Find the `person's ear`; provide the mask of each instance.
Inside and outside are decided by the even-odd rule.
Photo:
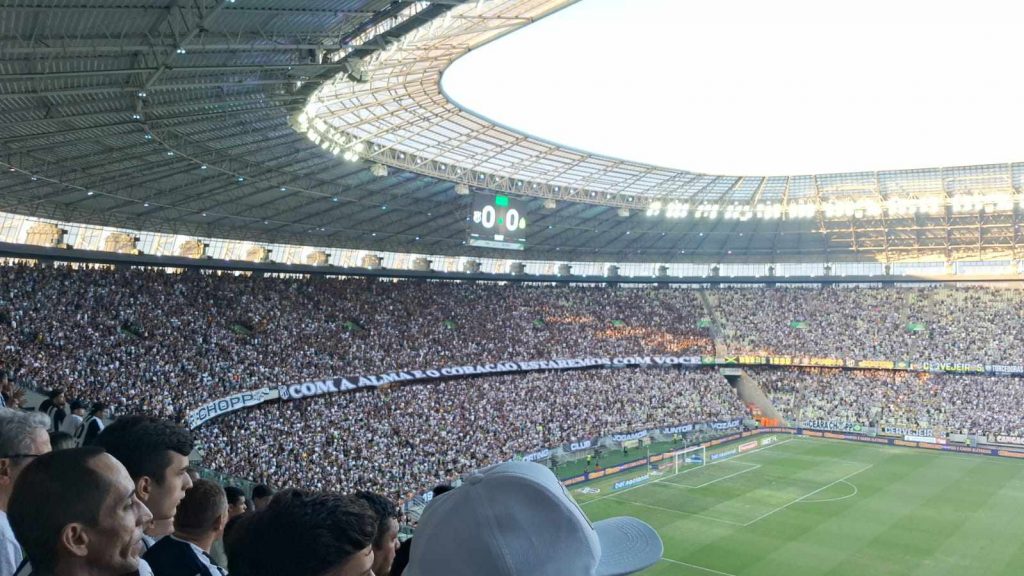
[[[216,522],[216,532],[222,535],[230,518],[228,509],[227,508],[219,517]]]
[[[71,555],[82,559],[88,555],[89,536],[85,526],[79,523],[69,523],[60,531],[59,540],[60,547],[64,549]]]
[[[0,458],[0,486],[11,486],[13,482],[12,466],[11,459],[7,458]]]
[[[147,503],[151,494],[153,486],[153,483],[151,478],[147,476],[141,476],[136,482],[136,494],[140,501]]]

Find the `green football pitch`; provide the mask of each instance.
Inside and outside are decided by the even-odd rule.
[[[648,473],[641,470],[571,487],[572,494],[592,520],[624,515],[642,518],[656,529],[665,543],[664,558],[643,575],[724,576],[892,575],[1021,576],[1024,572],[1024,462],[985,456],[973,456],[849,442],[776,435],[779,442],[702,466],[686,466],[679,475],[670,467],[645,483],[613,491],[613,484]],[[709,455],[734,448],[744,441],[707,450]]]

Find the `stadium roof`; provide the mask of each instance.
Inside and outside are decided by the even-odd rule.
[[[138,230],[332,247],[531,259],[671,262],[684,261],[904,260],[924,256],[955,258],[1019,258],[1020,185],[1024,163],[789,177],[719,176],[667,169],[588,154],[528,137],[455,107],[440,91],[440,74],[457,56],[569,4],[560,0],[497,0],[482,2],[391,2],[376,0],[210,0],[26,1],[3,7],[0,46],[0,211]],[[468,189],[509,193],[530,199],[532,225],[525,254],[467,247]],[[359,156],[345,162],[337,153]]]

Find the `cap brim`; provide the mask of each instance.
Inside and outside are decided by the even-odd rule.
[[[629,517],[617,517],[596,522],[593,526],[601,545],[602,552],[594,576],[623,576],[637,572],[651,566],[661,559],[663,552],[663,544],[661,538],[650,525],[638,519]]]

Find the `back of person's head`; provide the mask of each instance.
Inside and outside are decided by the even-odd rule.
[[[274,491],[266,484],[259,484],[254,486],[252,490],[252,497],[255,501],[255,499],[262,499],[274,495]]]
[[[107,404],[101,401],[98,401],[93,403],[89,411],[89,415],[96,415],[102,417],[108,408]]]
[[[95,444],[102,448],[123,464],[135,482],[140,496],[150,509],[157,521],[167,520],[174,517],[174,509],[192,484],[189,474],[188,456],[194,448],[194,441],[190,431],[169,421],[149,416],[124,416],[108,426],[97,436]]]
[[[400,545],[398,538],[401,511],[391,500],[379,494],[367,491],[361,491],[354,494],[355,497],[360,499],[367,503],[376,516],[377,524],[373,544],[375,558],[373,568],[375,576],[389,576],[394,559]]]
[[[275,493],[272,488],[265,484],[258,484],[252,489],[252,493],[251,495],[255,510],[261,510],[269,504],[270,498],[274,496]]]
[[[67,449],[76,447],[76,443],[74,437],[70,434],[66,432],[60,431],[55,432],[51,431],[49,435],[50,444],[53,451]]]
[[[18,542],[23,546],[36,574],[51,575],[59,563],[77,566],[75,573],[118,576],[137,570],[143,526],[153,518],[147,508],[138,500],[130,477],[122,465],[99,448],[87,447],[57,451],[37,458],[25,468],[16,483],[8,513],[9,520]]]
[[[229,516],[233,517],[241,514],[245,512],[247,508],[245,494],[242,489],[234,486],[224,486],[225,495],[228,503]]]
[[[0,511],[4,508],[8,497],[20,472],[37,456],[50,452],[51,448],[49,433],[50,420],[45,414],[38,412],[26,412],[0,407]]]
[[[71,401],[69,408],[72,413],[79,412],[79,411],[84,412],[87,407],[87,403],[79,399],[75,399]]]
[[[373,544],[375,548],[382,548],[385,544],[384,540],[389,531],[392,519],[396,524],[401,517],[401,512],[395,504],[388,498],[379,494],[367,491],[360,491],[352,495],[366,502],[374,513],[377,519],[377,527]]]
[[[438,484],[431,490],[432,498],[436,497],[448,492],[454,490],[454,487],[448,484]]]
[[[227,546],[228,558],[232,576],[320,576],[329,573],[333,576],[364,576],[369,573],[373,559],[372,543],[376,530],[376,516],[364,501],[355,497],[324,493],[309,494],[293,489],[279,492],[264,510],[243,516],[232,530]]]
[[[190,536],[200,537],[208,534],[221,532],[227,521],[228,502],[223,488],[215,482],[203,479],[195,480],[192,487],[186,493],[185,497],[178,505],[174,521],[175,532]]]

